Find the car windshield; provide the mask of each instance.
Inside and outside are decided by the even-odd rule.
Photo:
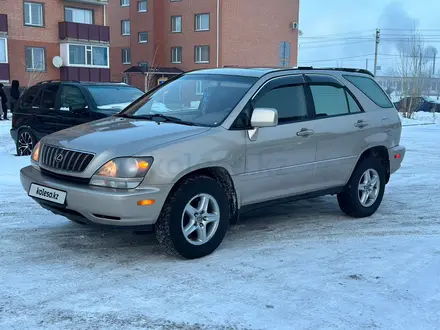
[[[123,113],[124,116],[147,118],[158,114],[166,116],[173,117],[174,121],[180,121],[196,125],[213,127],[221,124],[250,88],[256,82],[257,78],[252,77],[206,74],[189,74],[181,77],[161,87],[155,91],[126,109]]]
[[[98,86],[86,86],[94,100],[96,104],[98,109],[103,110],[118,112],[125,108],[134,101],[144,94],[141,90],[133,87],[122,85],[112,85],[102,86],[96,85]]]

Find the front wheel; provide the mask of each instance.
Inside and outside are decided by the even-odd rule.
[[[18,137],[16,143],[16,147],[17,155],[20,156],[27,156],[31,155],[33,149],[36,143],[36,139],[30,131],[31,130],[25,129],[20,129]]]
[[[175,191],[170,194],[165,204],[155,227],[156,237],[167,253],[174,255],[179,255],[188,259],[193,259],[203,257],[210,254],[216,250],[223,240],[229,225],[229,208],[227,196],[222,186],[215,179],[205,176],[194,176],[183,181]]]
[[[337,196],[339,205],[342,211],[348,215],[357,218],[368,217],[375,213],[379,207],[382,201],[385,189],[386,175],[386,169],[380,159],[373,157],[369,157],[358,164],[344,190]]]

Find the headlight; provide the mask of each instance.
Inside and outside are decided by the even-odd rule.
[[[40,142],[38,142],[33,149],[31,157],[32,161],[36,162],[37,164],[39,160],[40,150]]]
[[[144,157],[140,158],[118,158],[111,160],[105,164],[95,173],[90,182],[91,185],[125,189],[132,189],[137,187],[142,181],[150,168],[153,161],[153,157]]]

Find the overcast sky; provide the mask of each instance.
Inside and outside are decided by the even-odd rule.
[[[382,70],[378,71],[378,75],[383,74],[395,63],[397,57],[389,55],[396,54],[396,43],[402,40],[402,34],[409,34],[414,27],[424,35],[425,46],[433,46],[437,48],[440,56],[440,0],[319,0],[300,0],[300,15],[299,28],[303,33],[299,43],[299,65],[327,66],[366,67],[366,59],[369,59],[369,69],[373,71],[374,49],[374,36],[376,27],[381,29],[381,42],[379,48],[378,66],[382,66]]]

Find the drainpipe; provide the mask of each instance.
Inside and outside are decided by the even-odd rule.
[[[107,26],[107,5],[104,4],[104,10],[103,8],[104,14],[103,12],[104,18],[104,26]]]
[[[216,37],[216,63],[217,69],[219,66],[219,46],[220,30],[219,32],[220,24],[220,0],[217,0],[217,18]]]

